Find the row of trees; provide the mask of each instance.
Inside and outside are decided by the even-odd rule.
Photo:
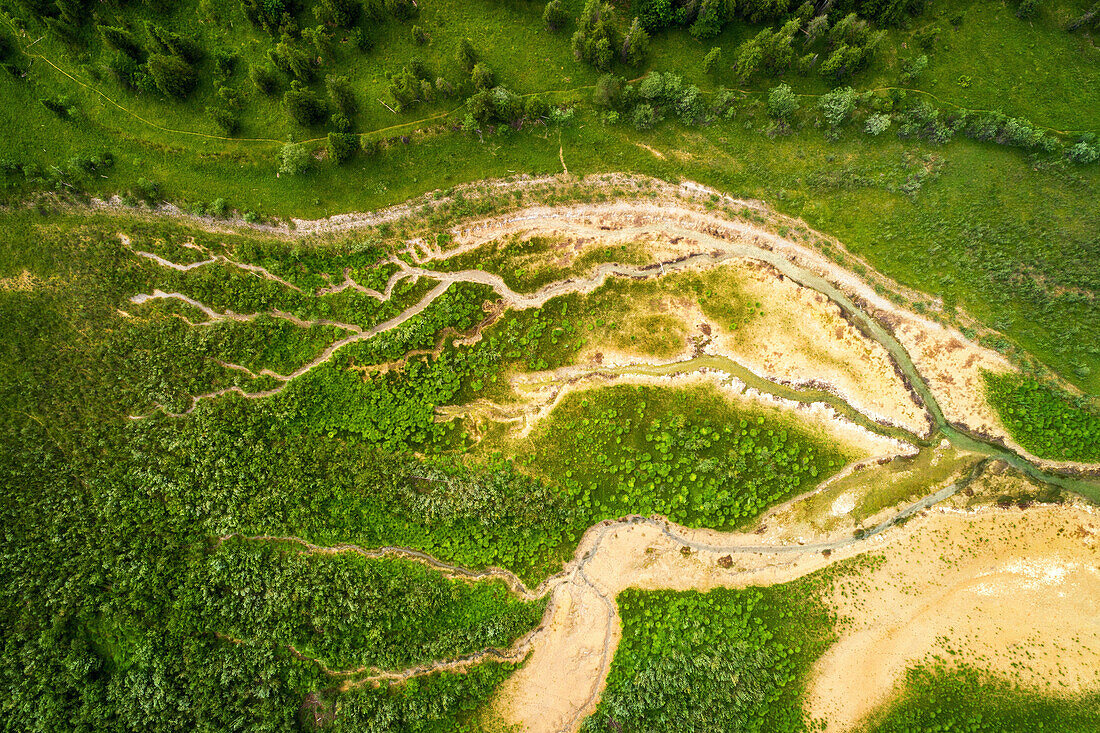
[[[882,25],[893,25],[922,10],[926,0],[844,0],[822,4],[804,3],[798,4],[798,0],[638,0],[631,5],[645,29],[654,32],[676,26],[687,27],[695,38],[703,40],[717,36],[728,22],[741,18],[754,24],[778,21],[793,15],[804,15],[808,4],[813,14],[819,12],[842,16],[852,12]]]
[[[777,76],[792,68],[801,73],[808,73],[817,65],[819,74],[834,82],[841,81],[867,66],[885,36],[885,31],[874,31],[868,22],[853,13],[845,16],[831,27],[827,15],[812,15],[812,8],[806,3],[797,15],[778,28],[765,28],[754,37],[742,43],[736,50],[733,67],[740,78],[745,81],[759,72]],[[796,37],[801,37],[804,54],[800,55],[796,49]]]

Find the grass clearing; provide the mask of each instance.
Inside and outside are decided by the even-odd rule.
[[[555,409],[547,425],[539,427],[527,445],[515,449],[521,465],[541,476],[555,477],[579,503],[599,516],[661,513],[676,523],[725,529],[747,525],[769,506],[803,492],[851,459],[786,416],[766,410],[735,407],[712,388],[671,390],[649,387],[616,386],[568,395]]]

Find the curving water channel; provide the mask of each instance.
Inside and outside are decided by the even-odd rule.
[[[768,263],[798,284],[818,291],[839,305],[847,317],[866,335],[885,347],[933,418],[934,430],[959,449],[1002,460],[1036,480],[1078,493],[1094,501],[1100,501],[1100,479],[1072,477],[1043,470],[1014,451],[990,441],[984,440],[958,429],[947,421],[936,399],[906,350],[891,332],[861,309],[842,291],[825,278],[800,268],[781,254],[760,248],[729,243],[726,250],[731,254]]]

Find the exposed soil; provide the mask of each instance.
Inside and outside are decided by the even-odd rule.
[[[828,731],[848,731],[890,697],[910,666],[935,657],[993,672],[1025,687],[1054,694],[1100,690],[1100,533],[1100,517],[1091,511],[1042,506],[1025,511],[987,509],[974,513],[935,511],[915,527],[904,529],[882,552],[886,562],[861,577],[854,587],[842,583],[828,600],[847,622],[840,638],[818,662],[807,698],[808,713],[828,720]]]

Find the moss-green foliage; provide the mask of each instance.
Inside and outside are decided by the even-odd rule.
[[[994,374],[986,373],[986,383],[990,397],[999,415],[1013,437],[1025,448],[1040,457],[1061,460],[1092,461],[1100,460],[1100,412],[1089,401],[1029,377],[1012,374]]]
[[[834,618],[818,597],[813,580],[770,588],[719,589],[704,593],[650,592],[628,589],[617,597],[624,632],[610,670],[607,687],[596,712],[586,720],[583,729],[587,733],[616,728],[624,733],[730,730],[787,733],[815,730],[803,709],[800,696],[808,670],[832,639]]]
[[[597,514],[662,513],[677,522],[697,526],[725,528],[747,523],[769,506],[804,491],[838,469],[848,460],[840,451],[823,443],[789,421],[751,409],[735,408],[711,390],[674,391],[624,386],[571,395],[556,408],[550,424],[538,433],[526,462],[541,475],[554,477]]]
[[[908,673],[903,696],[892,704],[864,729],[868,733],[922,733],[926,731],[939,731],[943,733],[1030,733],[1037,730],[1055,733],[1074,733],[1100,730],[1100,696],[1094,693],[1076,697],[1028,692],[1008,682],[970,668],[951,668],[934,664],[915,668]]]
[[[209,556],[195,574],[197,612],[208,614],[212,628],[252,643],[292,644],[299,652],[319,659],[332,669],[371,667],[398,669],[438,659],[456,657],[490,647],[503,648],[539,621],[543,604],[518,601],[501,582],[475,584],[446,580],[437,572],[413,562],[364,558],[356,553],[310,554],[246,540],[230,539]]]
[[[331,730],[339,733],[480,733],[486,729],[480,723],[479,708],[488,702],[496,688],[515,667],[509,664],[485,663],[472,668],[465,674],[443,673],[377,689],[366,687],[340,696],[337,701],[338,716]]]
[[[298,437],[277,403],[225,400],[184,421],[157,417],[135,423],[124,418],[142,392],[148,362],[140,357],[162,345],[145,320],[183,323],[169,316],[122,316],[128,297],[150,285],[147,264],[122,249],[117,220],[104,227],[61,217],[46,225],[31,216],[12,218],[0,243],[0,276],[30,284],[0,289],[0,317],[6,329],[0,348],[0,469],[0,522],[5,528],[0,591],[2,714],[20,730],[232,730],[246,721],[257,729],[294,730],[302,713],[323,701],[328,721],[347,730],[406,730],[459,730],[472,723],[472,710],[511,668],[495,665],[480,667],[469,677],[438,676],[413,686],[335,693],[338,684],[316,665],[298,660],[281,644],[297,642],[334,663],[357,660],[389,664],[471,649],[483,642],[504,645],[536,621],[540,609],[504,598],[499,586],[455,584],[418,565],[342,557],[314,558],[230,540],[217,551],[215,538],[225,534],[295,534],[327,544],[359,538],[410,540],[431,532],[391,494],[406,460],[379,454],[369,445],[312,433]],[[394,507],[380,520],[368,510],[377,505]],[[405,619],[381,636],[377,632],[390,619]],[[239,645],[219,633],[249,641]]]

